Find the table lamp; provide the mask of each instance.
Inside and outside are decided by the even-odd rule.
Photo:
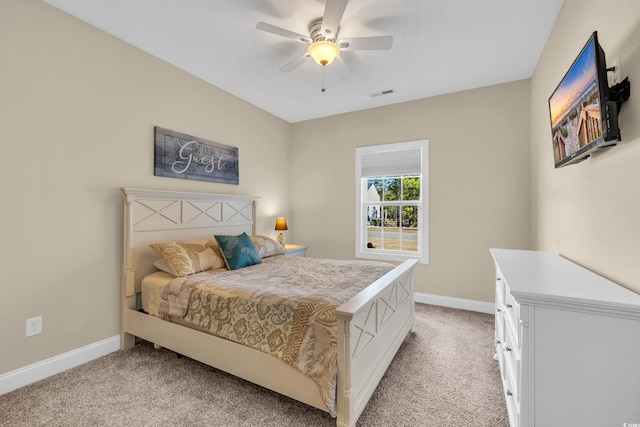
[[[282,230],[288,230],[286,220],[285,218],[281,217],[282,218],[277,218],[275,228],[275,230],[280,231],[281,231],[277,239],[280,244],[284,246],[285,244],[285,238],[282,232]]]

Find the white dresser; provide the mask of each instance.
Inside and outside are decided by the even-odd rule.
[[[587,427],[619,427],[640,425],[640,296],[558,255],[546,252],[490,249],[496,265],[496,355],[499,363],[511,427],[547,427],[564,426]]]

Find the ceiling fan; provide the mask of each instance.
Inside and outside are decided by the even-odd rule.
[[[381,36],[338,39],[340,23],[349,0],[326,0],[324,15],[311,21],[308,27],[310,36],[307,36],[266,23],[260,22],[256,25],[256,29],[288,38],[307,45],[309,49],[304,54],[295,58],[280,68],[282,72],[292,71],[303,63],[310,57],[323,67],[329,65],[340,56],[341,51],[372,50],[391,50],[393,43],[393,36]]]

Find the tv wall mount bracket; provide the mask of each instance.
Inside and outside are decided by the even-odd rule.
[[[619,115],[622,104],[628,100],[630,96],[630,83],[627,76],[622,81],[609,88],[609,97],[611,101],[615,102],[617,106],[617,111]],[[607,68],[607,72],[614,72],[616,67]]]

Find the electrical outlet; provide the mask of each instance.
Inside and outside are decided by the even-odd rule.
[[[28,337],[42,333],[42,316],[37,316],[39,317],[31,318],[26,320],[26,337]]]
[[[608,65],[607,63],[607,68],[613,68],[613,70],[607,72],[608,79],[608,83],[609,87],[611,87],[620,82],[620,57],[615,57]]]

